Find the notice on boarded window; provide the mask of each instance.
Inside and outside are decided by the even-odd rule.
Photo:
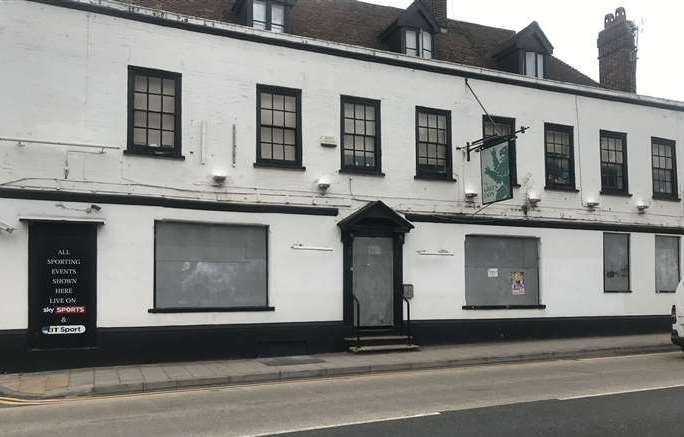
[[[525,282],[524,272],[512,272],[512,294],[515,296],[522,296],[526,295]]]

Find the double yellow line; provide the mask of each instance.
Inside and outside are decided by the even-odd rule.
[[[9,406],[7,407],[16,406],[43,405],[53,404],[65,401],[65,399],[26,399],[6,397],[0,397],[0,406]]]

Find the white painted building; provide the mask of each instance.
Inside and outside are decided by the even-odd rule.
[[[501,338],[641,332],[665,329],[680,273],[679,235],[684,233],[675,150],[684,140],[684,103],[547,78],[550,53],[537,66],[538,77],[285,33],[271,31],[107,1],[14,1],[0,3],[0,97],[0,278],[0,370],[61,365],[341,350],[355,320],[354,295],[359,300],[361,327],[401,331],[407,317],[401,284],[412,284],[411,327],[419,344]],[[489,121],[475,95],[491,115],[513,119],[514,130],[529,127],[515,142],[517,183],[511,200],[482,206],[479,152],[468,161],[465,145],[481,138]],[[559,167],[550,168],[555,144],[567,151]]]

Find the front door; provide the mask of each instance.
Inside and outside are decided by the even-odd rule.
[[[395,326],[395,295],[394,272],[394,239],[389,237],[354,237],[353,242],[353,292],[359,302],[360,310],[360,326],[368,328],[391,327]],[[359,316],[355,314],[355,324]]]
[[[29,319],[31,347],[38,349],[84,348],[95,346],[96,336],[96,246],[97,224],[65,223],[44,223],[36,222],[30,224],[29,233]]]

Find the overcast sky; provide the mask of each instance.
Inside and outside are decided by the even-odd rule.
[[[626,7],[627,18],[639,26],[639,57],[637,69],[637,92],[642,94],[684,101],[684,50],[680,45],[684,44],[684,0],[576,0],[572,2],[562,2],[555,0],[447,0],[449,18],[519,31],[532,21],[537,20],[554,47],[554,55],[598,81],[598,66],[596,40],[599,32],[603,27],[603,17],[620,6]],[[369,2],[405,8],[413,0],[364,0]]]

